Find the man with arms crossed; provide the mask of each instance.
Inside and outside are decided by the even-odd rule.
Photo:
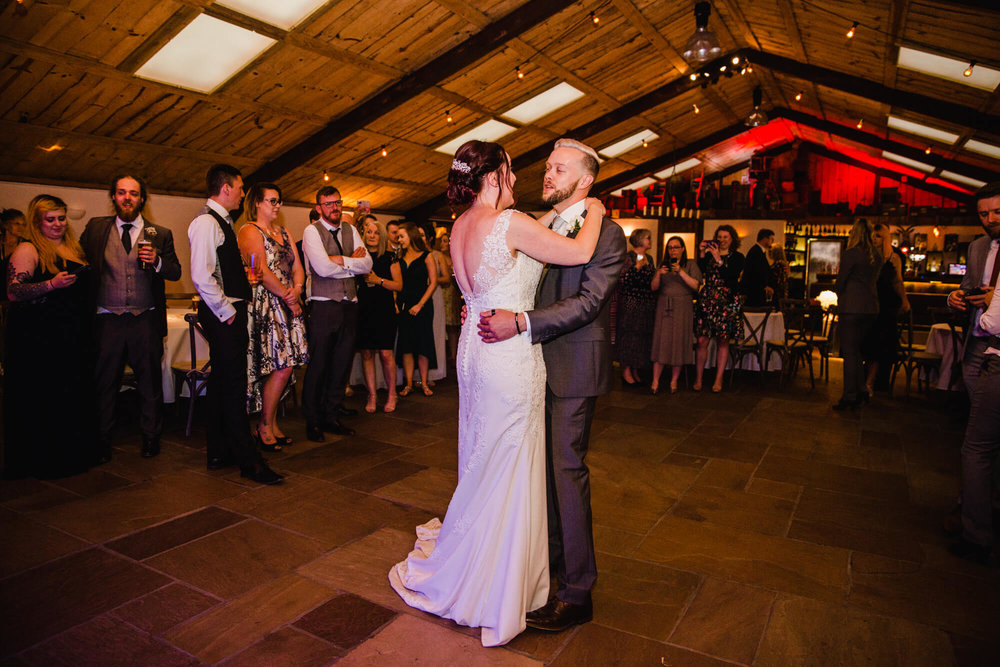
[[[576,266],[546,266],[540,279],[535,310],[521,314],[498,310],[481,313],[480,334],[487,343],[508,339],[522,330],[535,343],[542,343],[547,377],[546,402],[547,482],[550,571],[557,579],[557,592],[547,605],[527,615],[527,626],[548,631],[560,631],[593,618],[591,591],[597,577],[590,502],[589,471],[585,462],[597,396],[611,391],[610,302],[626,256],[625,234],[618,224],[605,217],[596,251],[588,263]],[[597,152],[572,139],[559,139],[547,162],[543,185],[543,202],[553,205],[558,214],[551,228],[559,234],[576,234],[585,215],[585,199],[598,174]]]

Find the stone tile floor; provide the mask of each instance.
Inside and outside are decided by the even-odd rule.
[[[387,569],[411,549],[414,526],[444,512],[456,479],[457,389],[453,380],[441,381],[433,398],[416,395],[401,401],[398,411],[349,419],[360,435],[310,444],[294,407],[283,423],[296,444],[269,459],[288,476],[283,487],[263,487],[243,481],[236,470],[205,471],[202,433],[183,436],[183,411],[168,410],[168,430],[158,459],[140,459],[133,405],[126,398],[113,461],[75,478],[46,482],[30,480],[0,483],[0,665],[138,665],[513,664],[592,665],[811,664],[1000,665],[1000,571],[951,558],[939,519],[953,506],[958,484],[958,452],[964,427],[962,412],[939,397],[879,397],[858,413],[834,413],[829,406],[839,392],[837,363],[833,381],[810,388],[802,377],[779,392],[775,381],[737,376],[734,388],[717,395],[683,390],[675,396],[622,387],[599,401],[590,457],[598,570],[594,622],[557,635],[528,631],[503,648],[483,649],[478,632],[405,607],[386,582]]]

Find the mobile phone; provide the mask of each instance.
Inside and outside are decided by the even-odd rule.
[[[71,275],[77,275],[86,271],[90,270],[90,265],[81,265],[68,269],[66,272]]]
[[[985,293],[987,291],[981,287],[974,287],[970,289],[965,291],[963,299],[971,296],[977,296]]]

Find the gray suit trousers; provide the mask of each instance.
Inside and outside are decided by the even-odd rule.
[[[971,412],[964,442],[961,449],[962,469],[962,513],[963,535],[968,541],[987,546],[992,545],[994,541],[991,494],[993,473],[1000,448],[1000,357],[990,354],[984,363],[973,394]]]

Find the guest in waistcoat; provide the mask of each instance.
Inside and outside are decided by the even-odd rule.
[[[206,176],[208,198],[205,207],[189,226],[188,235],[191,252],[191,276],[201,299],[198,310],[198,318],[209,344],[211,371],[207,384],[206,429],[208,468],[214,470],[238,463],[243,477],[265,484],[278,484],[283,477],[269,468],[256,449],[246,408],[248,329],[248,303],[251,293],[238,245],[230,211],[238,208],[243,197],[243,181],[239,170],[229,165],[218,164],[211,167]]]
[[[341,422],[339,417],[355,415],[358,411],[344,407],[345,388],[353,359],[358,315],[358,307],[355,277],[372,271],[373,262],[354,226],[342,224],[342,199],[338,189],[325,185],[316,194],[316,209],[321,218],[304,229],[303,236],[303,253],[306,259],[308,312],[307,329],[310,357],[304,379],[302,409],[306,422],[308,439],[318,442],[324,441],[324,431],[340,435],[354,435],[355,431]]]
[[[145,182],[137,176],[123,174],[113,179],[108,191],[116,216],[95,217],[88,222],[80,240],[88,262],[93,268],[92,289],[96,359],[95,378],[99,461],[105,462],[111,459],[115,406],[126,362],[134,370],[140,404],[141,455],[147,459],[159,454],[163,405],[161,362],[166,325],[165,280],[178,281],[181,276],[181,265],[175,253],[171,230],[144,219],[142,215],[147,198]]]

